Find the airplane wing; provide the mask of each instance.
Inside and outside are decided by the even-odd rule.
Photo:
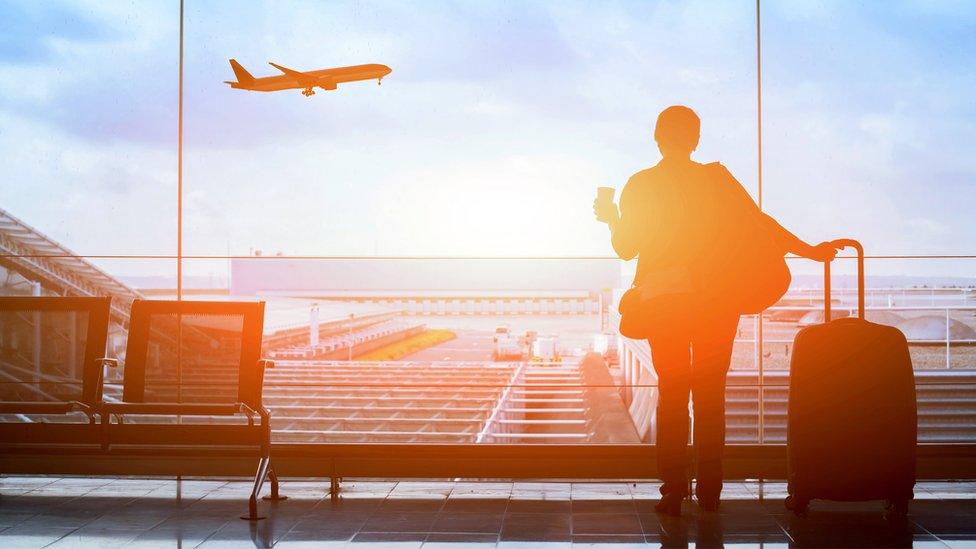
[[[269,62],[270,65],[279,70],[286,75],[294,78],[301,83],[318,81],[316,77],[309,74],[282,66],[272,62]]]

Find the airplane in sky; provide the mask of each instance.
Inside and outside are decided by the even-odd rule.
[[[277,76],[255,78],[241,65],[234,59],[229,59],[230,64],[238,81],[224,81],[233,88],[254,91],[268,92],[289,89],[302,89],[302,94],[309,97],[315,94],[313,87],[320,87],[326,90],[336,90],[339,83],[376,79],[381,83],[382,78],[391,73],[393,69],[381,64],[368,64],[309,71],[298,71],[273,63],[268,63],[284,74]]]

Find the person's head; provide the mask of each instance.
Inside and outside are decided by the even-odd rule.
[[[661,112],[657,119],[654,136],[662,155],[666,158],[670,157],[679,158],[688,158],[697,147],[700,136],[700,120],[696,113],[688,107],[680,105],[676,105],[667,108]]]

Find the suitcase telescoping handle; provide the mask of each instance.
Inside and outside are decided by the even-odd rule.
[[[860,319],[865,319],[865,286],[864,263],[864,252],[863,247],[858,241],[851,239],[839,239],[829,242],[835,247],[839,249],[849,247],[853,247],[857,253],[858,314]],[[831,262],[827,260],[824,264],[824,305],[825,311],[824,322],[830,322],[831,318]]]

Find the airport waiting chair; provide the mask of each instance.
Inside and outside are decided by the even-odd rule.
[[[278,480],[270,461],[270,416],[262,401],[264,369],[270,362],[261,358],[264,310],[264,302],[219,302],[135,300],[132,305],[125,361],[122,367],[122,402],[104,402],[100,408],[107,450],[111,454],[140,454],[212,457],[231,456],[255,456],[258,464],[246,519],[258,520],[256,500],[266,479],[271,479],[272,499],[285,499],[278,495]]]
[[[100,447],[97,409],[102,397],[103,366],[108,359],[104,358],[109,320],[110,298],[78,297],[25,297],[0,297],[0,453],[32,452],[43,446],[50,452],[52,445],[64,448]],[[85,414],[86,420],[79,422],[77,412]]]

